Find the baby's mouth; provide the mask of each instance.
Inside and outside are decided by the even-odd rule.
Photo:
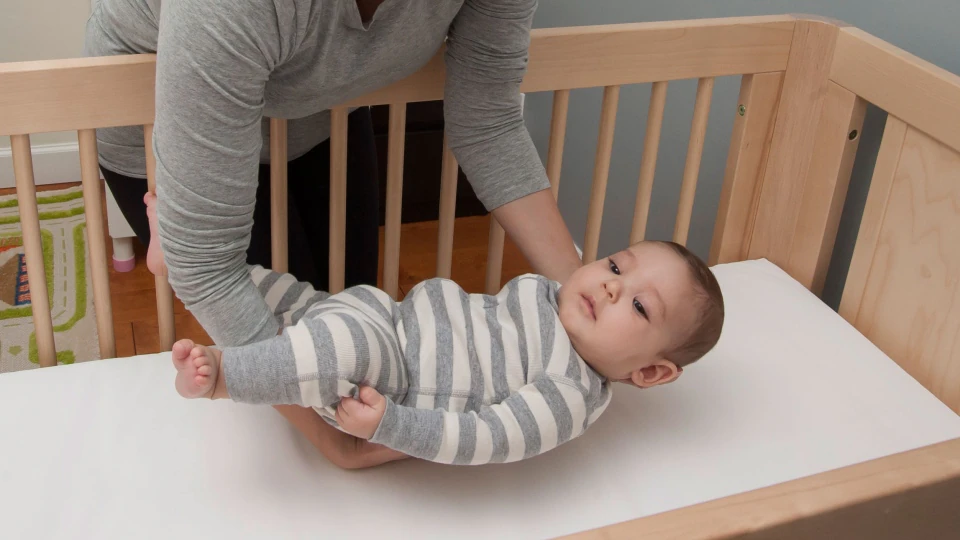
[[[596,320],[595,309],[595,303],[592,297],[586,295],[582,295],[582,298],[586,312],[587,312],[591,319]]]

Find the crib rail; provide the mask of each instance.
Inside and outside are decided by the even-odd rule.
[[[960,273],[960,218],[954,202],[960,198],[960,79],[855,29],[829,22],[784,16],[723,19],[539,30],[532,36],[529,68],[521,90],[554,93],[546,171],[555,197],[559,194],[570,91],[582,88],[604,88],[583,255],[587,263],[597,257],[620,91],[625,84],[653,83],[630,238],[634,242],[645,238],[669,82],[683,79],[698,80],[673,238],[682,244],[688,240],[715,77],[743,75],[710,256],[711,263],[767,257],[815,292],[823,286],[868,101],[890,112],[840,312],[945,403],[960,412],[960,360],[948,340],[960,326],[954,284]],[[114,355],[94,128],[143,125],[149,189],[155,185],[152,145],[154,57],[144,55],[0,65],[0,135],[10,135],[30,283],[45,283],[29,134],[55,131],[78,130],[97,320],[103,357]],[[583,537],[632,538],[642,531],[665,535],[677,524],[706,538],[782,525],[834,508],[879,498],[891,491],[958,477],[955,442],[831,473],[727,501],[755,510],[763,519],[742,511],[720,529],[711,516],[730,516],[729,506],[697,508],[587,534]],[[330,291],[343,290],[344,274],[348,108],[389,104],[388,179],[383,284],[391,296],[398,297],[405,111],[408,103],[443,98],[443,55],[438,55],[415,75],[331,109]],[[286,120],[270,119],[273,267],[286,270]],[[455,154],[444,140],[436,275],[451,277],[457,173]],[[55,365],[56,353],[47,292],[40,286],[32,298],[40,365]],[[489,293],[500,288],[504,230],[491,218],[485,286]],[[174,340],[173,294],[164,278],[156,279],[162,349],[169,349]],[[936,330],[924,333],[903,330],[899,317],[912,310]],[[939,241],[927,244],[908,238],[913,230],[932,231]],[[938,315],[923,319],[928,306]]]
[[[929,65],[909,57],[860,32],[828,22],[783,16],[721,19],[536,30],[531,38],[529,69],[521,87],[523,92],[552,92],[554,97],[546,169],[555,197],[559,193],[570,90],[592,87],[604,88],[583,253],[585,263],[597,259],[621,86],[630,84],[653,83],[630,239],[644,239],[669,82],[684,79],[699,80],[672,239],[687,242],[716,76],[741,75],[740,111],[735,122],[710,256],[712,263],[759,257],[770,258],[815,292],[823,285],[858,138],[848,136],[860,129],[866,102],[871,99],[941,141],[957,146],[960,138],[955,81]],[[35,206],[28,134],[76,129],[80,134],[86,204],[99,215],[99,182],[94,180],[95,128],[143,124],[150,186],[154,182],[152,146],[154,59],[153,55],[0,64],[0,135],[12,135],[21,207]],[[390,107],[383,287],[396,298],[398,294],[405,109],[408,103],[443,98],[444,66],[442,52],[410,78],[332,108],[331,136],[330,291],[344,288],[347,112],[350,107],[386,104]],[[286,120],[270,119],[273,267],[286,270]],[[452,267],[457,168],[455,156],[445,139],[442,166],[436,275],[450,277]],[[97,314],[104,357],[114,354],[104,246],[90,244]],[[492,218],[489,234],[485,290],[494,293],[501,285],[504,229]],[[42,365],[53,365],[55,357],[51,326],[40,292],[33,303]],[[157,283],[161,347],[167,350],[173,342],[172,292],[162,276]],[[29,262],[41,256],[30,210],[22,211],[31,281],[43,283],[42,268]],[[90,237],[102,237],[102,219],[88,220]],[[915,79],[927,100],[901,98],[912,88]]]

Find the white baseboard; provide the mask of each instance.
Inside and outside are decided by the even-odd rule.
[[[79,182],[81,178],[79,155],[79,148],[77,143],[61,143],[59,144],[33,145],[32,150],[35,185],[42,185],[75,182]],[[111,193],[107,188],[107,221],[108,231],[111,237],[120,238],[133,237],[134,233],[121,214]],[[13,170],[12,151],[8,148],[0,148],[0,188],[15,188],[15,179]]]
[[[79,151],[77,143],[62,143],[58,144],[36,145],[32,146],[34,175],[36,185],[44,185],[80,181],[80,172]],[[0,188],[10,188],[15,187],[15,181],[13,168],[12,151],[8,148],[0,148]]]

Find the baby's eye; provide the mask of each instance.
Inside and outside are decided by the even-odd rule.
[[[620,275],[620,271],[616,264],[611,260],[609,260],[609,263],[610,269],[614,274],[619,275]]]
[[[639,301],[635,299],[634,302],[634,306],[637,311],[645,318],[648,318],[647,314],[644,307],[643,306]]]

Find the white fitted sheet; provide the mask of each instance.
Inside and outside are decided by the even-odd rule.
[[[585,436],[541,457],[520,463],[469,468],[408,461],[359,472],[340,471],[327,463],[270,408],[221,402],[187,401],[176,396],[168,355],[154,355],[0,375],[0,538],[332,538],[337,537],[544,538],[598,527],[786,481],[960,436],[960,419],[804,288],[767,261],[752,261],[716,267],[727,300],[728,322],[719,347],[670,386],[644,391],[619,387],[607,412]]]

